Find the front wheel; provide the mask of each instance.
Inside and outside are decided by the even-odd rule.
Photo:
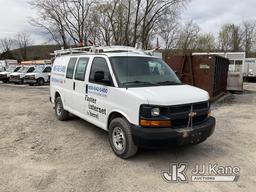
[[[20,82],[21,85],[25,84],[24,83],[24,79],[22,78]]]
[[[43,78],[39,78],[37,81],[37,83],[39,86],[43,86],[44,84],[44,79]]]
[[[60,97],[58,97],[57,99],[56,97],[55,104],[55,112],[58,120],[63,121],[65,121],[68,117],[68,112],[64,109],[62,101]]]
[[[109,127],[109,139],[111,147],[114,153],[119,157],[125,159],[129,158],[133,156],[137,153],[138,147],[134,144],[131,131],[130,126],[126,119],[122,118],[117,118],[113,120],[112,120]]]

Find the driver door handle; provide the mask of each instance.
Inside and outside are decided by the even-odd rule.
[[[73,89],[75,92],[76,85],[74,81],[73,84]]]

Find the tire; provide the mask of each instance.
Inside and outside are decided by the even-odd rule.
[[[30,83],[29,86],[34,86],[34,84],[32,83]]]
[[[39,86],[43,86],[44,84],[44,79],[43,78],[39,78],[37,81],[37,83]]]
[[[125,118],[116,118],[111,121],[109,128],[109,141],[112,149],[115,154],[119,157],[123,159],[127,159],[133,156],[137,153],[138,149],[138,147],[134,144],[131,131],[130,126],[128,122]]]
[[[8,83],[8,80],[4,80],[3,83],[6,83],[4,84]]]
[[[21,79],[20,84],[23,85],[24,83],[24,79]]]
[[[57,117],[57,119],[61,121],[65,121],[68,117],[69,113],[64,109],[62,101],[60,97],[58,97],[57,99],[56,97],[55,104],[55,113]]]

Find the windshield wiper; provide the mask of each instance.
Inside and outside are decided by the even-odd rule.
[[[129,81],[131,82],[126,82],[122,83],[125,85],[130,84],[137,84],[150,85],[158,85],[159,87],[159,84],[155,83],[140,81]]]
[[[181,85],[181,83],[173,81],[162,81],[164,82],[159,82],[156,84],[163,85]]]

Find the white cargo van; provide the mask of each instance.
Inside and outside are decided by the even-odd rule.
[[[37,66],[34,72],[26,74],[24,78],[24,83],[27,84],[31,85],[31,86],[36,84],[40,86],[44,85],[45,83],[49,83],[50,80],[51,66],[47,65],[42,65],[44,66]]]
[[[8,80],[12,83],[16,83],[23,84],[24,82],[24,78],[27,73],[31,73],[34,72],[35,68],[34,66],[27,66],[20,68],[18,71],[10,74],[10,79]]]
[[[170,67],[159,58],[147,55],[143,52],[134,48],[118,47],[94,47],[90,50],[84,51],[82,49],[55,51],[56,56],[51,74],[50,95],[50,101],[54,104],[56,116],[60,120],[66,120],[69,112],[107,131],[112,149],[116,155],[122,158],[128,158],[136,154],[138,147],[157,147],[172,144],[197,144],[203,142],[214,132],[215,126],[215,118],[210,116],[210,111],[209,96],[207,92],[198,88],[182,84]]]
[[[11,73],[16,72],[22,67],[19,66],[10,66],[5,70],[7,71],[1,72],[0,73],[0,81],[4,82],[2,83],[7,83],[9,81],[10,75]]]

